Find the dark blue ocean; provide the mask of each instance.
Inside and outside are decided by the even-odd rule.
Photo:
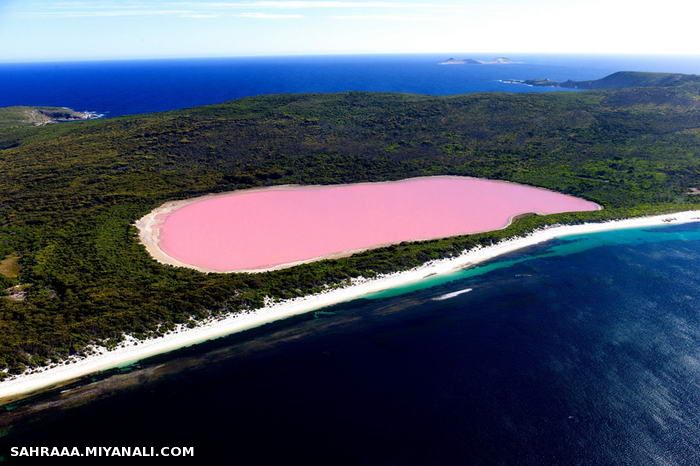
[[[523,92],[544,91],[520,85],[504,84],[498,80],[547,78],[555,80],[581,80],[601,78],[615,71],[630,70],[700,73],[700,57],[582,56],[510,56],[521,64],[441,66],[436,64],[449,57],[427,55],[399,56],[345,56],[207,59],[30,64],[0,64],[0,106],[29,105],[67,106],[82,111],[92,111],[111,116],[177,109],[221,102],[246,96],[275,93],[334,92],[351,90],[416,93],[438,95],[491,91],[506,92]],[[488,60],[494,56],[464,54],[455,57],[471,57]]]
[[[0,418],[0,455],[12,445],[195,446],[195,457],[204,464],[265,465],[467,465],[476,464],[571,465],[700,465],[700,224],[619,231],[562,238],[447,277],[439,277],[186,350],[86,380],[66,390],[5,408]],[[449,299],[449,293],[472,289]]]

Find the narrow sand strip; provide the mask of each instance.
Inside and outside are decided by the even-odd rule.
[[[560,237],[620,229],[700,222],[700,211],[685,211],[676,213],[606,222],[554,227],[538,230],[525,237],[515,237],[491,246],[472,249],[454,258],[434,261],[410,270],[386,275],[370,280],[359,280],[351,285],[296,299],[275,303],[253,311],[232,315],[221,320],[205,323],[200,326],[137,343],[39,372],[29,373],[0,383],[0,400],[40,390],[90,374],[134,362],[142,359],[256,327],[272,322],[351,300],[376,292],[420,281],[428,276],[447,274],[520,249]]]

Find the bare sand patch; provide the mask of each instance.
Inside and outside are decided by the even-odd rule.
[[[16,254],[10,254],[0,261],[0,275],[12,279],[18,278],[20,270],[20,263],[19,265],[20,256]]]

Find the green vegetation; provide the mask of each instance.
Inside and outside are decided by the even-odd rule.
[[[77,112],[71,109],[60,107],[41,107],[15,106],[13,107],[0,107],[0,150],[16,146],[26,136],[31,133],[32,127],[41,126],[53,123],[63,122],[93,118],[94,115],[82,112]]]
[[[652,87],[674,87],[692,84],[700,84],[700,76],[677,73],[661,73],[643,72],[621,71],[607,76],[601,79],[588,81],[576,81],[570,80],[563,82],[558,82],[546,79],[525,80],[521,82],[533,86],[548,87],[557,87],[588,90],[617,89],[628,89]]]
[[[265,296],[283,299],[307,294],[352,278],[402,269],[552,223],[615,218],[699,207],[700,198],[688,195],[689,188],[700,188],[700,85],[692,82],[672,87],[552,94],[484,94],[444,97],[358,93],[267,96],[176,112],[37,127],[5,125],[1,130],[0,175],[0,258],[20,256],[19,278],[0,277],[0,286],[26,285],[26,300],[0,299],[0,367],[13,373],[84,351],[90,343],[116,344],[125,332],[141,337],[157,334],[194,319],[261,306]],[[606,206],[604,211],[543,217],[525,216],[503,231],[434,241],[396,245],[337,260],[329,260],[263,274],[207,274],[160,265],[150,258],[137,241],[134,221],[165,201],[212,192],[285,183],[338,183],[387,180],[434,174],[467,175],[512,180],[585,197]]]
[[[700,76],[675,73],[662,73],[640,72],[623,71],[615,73],[598,80],[588,81],[568,81],[562,83],[562,87],[571,87],[581,89],[612,89],[629,88],[652,87],[667,87],[678,86],[690,83],[700,84]]]
[[[90,115],[83,112],[77,112],[71,109],[63,107],[42,107],[17,106],[13,107],[4,107],[0,108],[0,129],[28,126],[42,126],[50,123],[89,119]]]

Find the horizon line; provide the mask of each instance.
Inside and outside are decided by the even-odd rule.
[[[0,58],[0,64],[4,65],[17,64],[81,63],[116,62],[149,61],[204,60],[223,59],[269,58],[339,57],[424,56],[445,55],[465,56],[463,55],[524,56],[594,57],[598,56],[609,57],[700,57],[700,53],[665,53],[653,52],[649,53],[633,52],[517,52],[479,52],[475,51],[467,52],[449,51],[419,52],[297,52],[265,54],[216,55],[206,56],[149,56],[117,57],[89,57],[85,58],[73,57],[66,57],[53,59],[47,58],[7,59]]]

